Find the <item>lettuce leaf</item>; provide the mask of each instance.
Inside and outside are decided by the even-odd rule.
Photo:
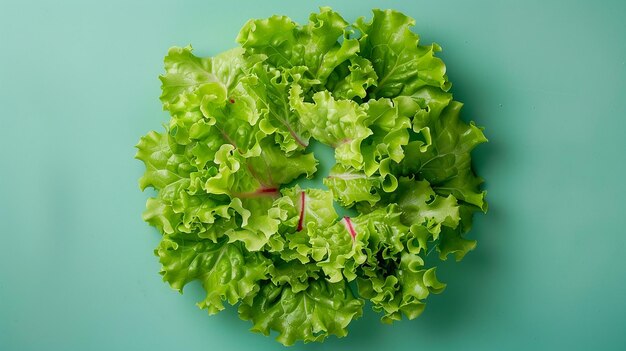
[[[340,164],[336,164],[330,171],[329,175],[323,181],[326,186],[331,190],[335,198],[342,206],[349,207],[356,203],[366,202],[372,205],[376,204],[380,199],[379,188],[382,186],[383,178],[374,176],[367,176],[364,171],[360,171],[348,166]]]
[[[367,95],[367,89],[376,84],[377,76],[372,64],[369,60],[363,57],[355,55],[350,58],[349,62],[344,62],[344,64],[339,66],[330,75],[325,87],[330,91],[335,98],[342,99],[365,98]]]
[[[372,21],[368,23],[361,17],[354,26],[361,32],[360,45],[360,54],[372,62],[378,77],[376,87],[371,93],[373,97],[393,97],[401,95],[410,95],[419,88],[425,86],[434,86],[446,91],[451,87],[445,74],[446,70],[444,63],[433,55],[442,49],[436,44],[425,46],[419,45],[419,36],[411,31],[411,27],[415,25],[415,20],[399,12],[391,10],[379,10],[375,9]]]
[[[323,84],[338,65],[354,56],[359,51],[359,44],[357,40],[348,38],[347,28],[348,24],[338,13],[327,7],[322,7],[319,14],[311,14],[308,25],[299,26],[286,16],[273,16],[267,19],[251,20],[244,25],[239,34],[236,41],[251,55],[262,55],[266,58],[265,62],[274,67],[284,70],[296,67],[303,67],[310,83]]]
[[[302,101],[302,88],[295,83],[291,89],[290,102],[293,109],[298,113],[301,124],[310,131],[312,136],[319,141],[335,148],[335,159],[340,163],[360,170],[363,166],[363,157],[360,147],[362,141],[373,133],[366,125],[367,115],[365,108],[351,100],[335,100],[328,91],[319,91],[312,96],[313,103]]]
[[[401,162],[404,157],[404,147],[408,144],[410,136],[411,120],[414,115],[420,110],[419,106],[413,99],[405,97],[399,97],[392,100],[386,98],[382,98],[378,100],[370,100],[367,104],[368,123],[369,127],[372,131],[372,135],[366,139],[362,147],[364,158],[364,170],[367,175],[371,175],[380,170],[381,164],[387,160],[397,163]]]
[[[441,230],[441,226],[446,226],[453,229],[458,226],[460,219],[459,206],[457,203],[457,199],[450,195],[446,197],[437,195],[428,182],[407,178],[400,178],[399,185],[397,191],[388,195],[387,201],[398,204],[402,210],[401,218],[404,224],[410,226],[414,224],[424,225],[437,239],[437,235]]]
[[[346,282],[330,283],[324,280],[312,280],[306,290],[295,292],[284,285],[276,285],[272,283],[265,284],[261,290],[254,298],[251,303],[247,302],[242,303],[239,308],[239,315],[242,319],[253,321],[253,330],[269,336],[270,330],[276,330],[279,334],[277,340],[286,346],[294,344],[298,339],[305,342],[322,341],[329,335],[334,335],[342,337],[348,334],[346,328],[353,318],[359,317],[362,313],[363,302],[354,296]]]
[[[347,336],[349,323],[360,316],[366,299],[385,323],[421,315],[429,295],[442,292],[446,285],[436,278],[437,263],[452,256],[458,261],[476,247],[476,241],[467,237],[475,212],[488,210],[482,183],[472,167],[471,154],[477,145],[487,141],[480,127],[461,119],[461,102],[454,101],[443,61],[435,56],[441,49],[437,44],[423,45],[412,30],[415,20],[395,10],[375,10],[371,22],[361,18],[352,25],[329,7],[323,7],[301,26],[283,15],[247,21],[237,37],[238,47],[211,57],[194,56],[191,46],[171,48],[165,57],[160,99],[170,118],[162,132],[150,131],[138,141],[136,157],[146,165],[138,187],[155,189],[155,196],[148,198],[142,219],[157,229],[162,239],[155,252],[160,261],[163,280],[180,293],[188,283],[199,280],[207,295],[197,305],[212,314],[224,310],[224,304],[238,305],[239,317],[252,322],[252,330],[267,335],[274,331],[282,344],[323,341],[328,335]],[[334,148],[335,163],[322,183],[327,189],[304,188],[299,180],[316,176],[319,163],[309,144],[314,140]],[[336,204],[352,210],[339,212]]]
[[[289,153],[299,149],[303,149],[307,147],[309,143],[310,132],[300,123],[297,115],[289,105],[289,91],[290,85],[288,81],[282,76],[280,71],[268,65],[259,63],[253,66],[250,71],[251,75],[248,79],[246,86],[246,90],[254,100],[262,119],[259,124],[259,128],[269,135],[274,135],[275,142],[280,145],[283,151]]]
[[[414,142],[407,145],[405,159],[398,168],[399,173],[408,175],[415,174],[428,181],[436,192],[446,195],[451,194],[458,199],[475,206],[484,211],[487,209],[484,199],[486,192],[480,190],[481,179],[474,175],[471,166],[471,151],[478,145],[487,141],[481,129],[473,123],[466,124],[459,117],[462,104],[453,100],[441,113],[440,117],[427,124],[431,131],[432,139],[432,146],[424,151]]]
[[[383,312],[382,321],[388,323],[396,320],[400,320],[402,315],[410,319],[416,318],[423,310],[425,306],[423,300],[431,293],[441,293],[446,286],[439,282],[435,275],[435,268],[425,268],[423,257],[410,250],[407,242],[412,237],[410,231],[415,230],[403,224],[401,219],[402,213],[401,209],[394,204],[385,208],[381,208],[360,217],[355,218],[355,230],[368,238],[367,255],[367,259],[360,268],[361,272],[357,279],[360,295],[368,299],[372,302],[374,310]]]
[[[227,301],[231,304],[235,304],[244,298],[253,295],[259,290],[258,282],[266,277],[270,262],[260,254],[247,252],[240,244],[228,244],[224,239],[216,243],[204,240],[196,241],[164,237],[156,251],[162,265],[162,271],[163,279],[169,283],[173,288],[182,292],[184,285],[194,280],[200,280],[207,294],[206,298],[198,303],[199,307],[207,309],[211,315],[224,309],[223,301]]]

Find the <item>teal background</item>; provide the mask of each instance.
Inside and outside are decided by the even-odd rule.
[[[138,137],[168,120],[158,100],[163,57],[170,46],[193,44],[197,54],[211,55],[231,47],[241,25],[249,18],[281,13],[303,22],[319,5],[330,4],[350,21],[376,7],[399,9],[415,18],[424,43],[440,42],[456,99],[465,102],[463,116],[485,126],[489,142],[475,151],[475,166],[486,181],[490,210],[487,216],[478,216],[472,235],[480,244],[462,263],[446,262],[438,273],[450,285],[442,295],[431,296],[425,313],[418,319],[383,326],[371,310],[350,326],[347,339],[329,338],[325,344],[296,345],[293,350],[495,350],[626,349],[626,232],[626,181],[626,104],[626,2],[528,1],[234,1],[106,1],[2,1],[0,14],[0,350],[279,350],[283,347],[271,339],[247,331],[251,324],[239,320],[233,308],[211,317],[193,305],[202,295],[199,285],[190,286],[181,297],[161,281],[153,251],[160,236],[139,218],[148,195],[139,191],[137,183],[144,166],[133,158]]]

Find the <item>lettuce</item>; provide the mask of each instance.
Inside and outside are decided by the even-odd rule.
[[[480,128],[459,118],[462,104],[453,100],[444,63],[434,55],[442,49],[436,44],[421,45],[410,17],[392,10],[375,10],[370,22],[362,18],[351,24],[326,6],[303,26],[282,15],[247,21],[236,40],[241,46],[209,58],[196,57],[189,46],[172,48],[166,56],[160,101],[171,117],[163,132],[151,131],[138,142],[136,158],[144,162],[146,171],[139,181],[140,189],[152,188],[157,191],[148,201],[142,219],[159,230],[163,238],[155,251],[161,264],[163,280],[180,292],[191,281],[199,280],[206,291],[206,298],[197,304],[212,314],[224,310],[224,302],[238,306],[240,318],[253,322],[252,330],[266,335],[275,330],[281,343],[323,341],[328,335],[345,336],[350,322],[361,315],[366,298],[387,323],[405,318],[414,319],[423,312],[428,294],[441,292],[446,286],[437,279],[435,262],[425,257],[436,250],[443,261],[451,254],[459,261],[476,246],[476,241],[466,238],[475,212],[488,210],[480,179],[471,167],[471,151],[486,140]],[[309,147],[312,139],[334,148],[336,162],[322,182],[328,189],[302,189],[297,180],[316,175],[318,162]],[[335,209],[335,201],[358,215],[341,217]]]

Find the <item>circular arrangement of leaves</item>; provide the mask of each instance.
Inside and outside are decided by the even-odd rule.
[[[164,133],[152,132],[141,138],[136,157],[144,162],[147,170],[140,180],[140,188],[153,187],[158,195],[148,200],[143,219],[163,233],[161,243],[155,251],[161,261],[163,279],[180,292],[187,283],[198,279],[206,291],[206,298],[197,304],[212,314],[224,309],[223,303],[238,304],[240,318],[253,321],[253,330],[267,335],[274,329],[283,345],[322,340],[328,335],[346,336],[348,323],[361,315],[365,298],[369,300],[384,322],[416,317],[423,311],[428,294],[441,292],[446,286],[436,278],[434,265],[425,263],[425,256],[436,250],[443,261],[451,253],[459,260],[477,243],[466,238],[474,211],[486,211],[485,192],[480,190],[481,179],[474,175],[469,154],[476,145],[486,141],[481,129],[458,118],[462,104],[453,100],[443,62],[434,55],[441,49],[437,44],[419,45],[419,36],[410,30],[415,21],[400,12],[375,10],[371,22],[361,18],[351,25],[330,8],[323,8],[302,27],[283,15],[246,22],[237,39],[240,47],[209,58],[194,57],[190,47],[171,49],[165,59],[161,101],[172,117]],[[328,190],[287,186],[302,177],[313,177],[319,164],[309,146],[312,139],[334,148],[336,163],[323,181]],[[334,201],[359,215],[339,217],[334,208]]]

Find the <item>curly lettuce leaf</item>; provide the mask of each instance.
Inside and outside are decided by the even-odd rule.
[[[266,56],[266,62],[275,67],[283,69],[302,67],[306,70],[307,76],[312,84],[324,84],[335,68],[353,56],[359,49],[359,44],[357,40],[348,38],[346,31],[348,24],[339,14],[326,7],[322,7],[320,13],[311,14],[308,25],[299,26],[286,16],[273,16],[267,19],[251,20],[244,25],[237,38],[237,42],[252,55],[256,54]]]
[[[253,97],[262,119],[258,126],[263,132],[269,135],[273,135],[276,143],[280,145],[282,150],[287,153],[306,148],[309,143],[310,132],[301,123],[297,115],[292,109],[289,104],[289,94],[290,84],[286,78],[276,68],[259,63],[252,67],[245,88],[249,95]]]
[[[424,301],[430,293],[441,293],[446,285],[440,282],[435,275],[435,268],[425,269],[421,268],[422,262],[419,257],[406,253],[401,258],[396,267],[389,271],[379,270],[375,276],[371,276],[366,279],[358,279],[359,294],[372,302],[374,310],[383,313],[381,320],[387,324],[397,320],[401,320],[403,315],[410,319],[416,318],[424,311],[425,305]]]
[[[419,36],[411,31],[411,27],[415,25],[415,20],[397,11],[375,9],[372,22],[368,23],[361,17],[354,26],[362,33],[360,40],[360,54],[371,61],[379,79],[375,89],[370,93],[373,98],[386,97],[394,97],[400,95],[411,95],[411,93],[424,86],[434,86],[446,91],[451,87],[445,74],[446,70],[444,63],[438,58],[433,55],[442,49],[436,44],[425,46],[419,45]]]
[[[417,254],[429,254],[435,247],[439,255],[440,260],[446,260],[449,255],[453,254],[457,262],[462,260],[469,251],[474,250],[477,244],[476,240],[467,239],[465,235],[471,227],[473,213],[480,209],[472,205],[462,204],[459,206],[460,220],[458,226],[452,227],[445,225],[438,225],[436,228],[428,227],[428,224],[415,224],[411,225],[409,235],[406,244],[407,249],[410,253]]]
[[[223,300],[233,305],[256,293],[259,289],[259,282],[267,277],[267,273],[270,262],[260,254],[247,252],[240,244],[228,244],[224,239],[216,243],[206,240],[197,241],[186,239],[165,237],[155,251],[161,261],[163,279],[169,283],[171,287],[181,292],[184,286],[191,281],[199,280],[207,293],[205,299],[198,303],[199,307],[207,309],[210,314],[214,314],[224,309]]]
[[[361,272],[357,279],[359,294],[373,303],[374,310],[383,312],[382,322],[389,322],[400,319],[403,314],[410,319],[416,318],[423,310],[425,305],[423,300],[432,292],[437,293],[441,292],[445,286],[437,280],[434,274],[434,268],[428,269],[424,268],[424,261],[417,251],[409,249],[413,238],[410,228],[401,222],[402,211],[399,206],[391,205],[354,218],[354,229],[367,243],[365,250],[367,259],[360,268]]]
[[[302,189],[297,185],[293,187],[281,190],[283,196],[276,201],[274,205],[284,210],[285,214],[282,224],[282,232],[286,233],[290,233],[298,231],[307,231],[311,228],[323,227],[327,227],[333,224],[336,220],[338,216],[333,206],[333,202],[332,193],[318,189]]]
[[[253,62],[243,59],[243,49],[234,49],[223,53],[212,58],[198,58],[192,54],[192,48],[190,46],[183,48],[177,47],[171,48],[165,59],[166,73],[160,77],[162,84],[162,92],[161,99],[164,109],[170,112],[172,116],[170,123],[170,133],[179,144],[186,145],[191,142],[189,134],[193,125],[203,119],[203,112],[200,107],[210,102],[224,106],[227,100],[235,101],[233,96],[240,98],[239,83],[244,76],[246,67]],[[240,119],[248,120],[250,124],[254,124],[255,110],[248,108],[245,114],[239,114]],[[248,137],[252,137],[255,133],[246,133]],[[228,138],[224,136],[225,142],[229,142]],[[214,120],[208,123],[215,124]]]
[[[328,176],[322,181],[332,192],[336,201],[337,201],[343,206],[349,207],[360,202],[366,202],[372,205],[376,204],[380,199],[379,188],[382,186],[383,178],[374,176],[368,176],[363,172],[347,166],[337,164],[331,168]]]
[[[274,202],[272,210],[278,211],[280,220],[278,231],[280,235],[272,242],[272,251],[276,251],[283,261],[297,260],[303,264],[311,261],[311,255],[312,247],[309,239],[318,228],[325,228],[333,224],[337,218],[337,214],[334,209],[332,196],[330,192],[317,189],[309,189],[303,190],[298,186],[281,190],[283,196]]]
[[[320,273],[321,269],[313,263],[303,263],[297,260],[287,261],[276,260],[270,268],[270,276],[272,283],[278,286],[281,285],[288,285],[294,293],[305,291],[309,286],[309,282],[320,279],[321,275]]]
[[[227,93],[237,85],[238,81],[244,76],[243,67],[249,63],[242,58],[243,50],[238,48],[227,51],[215,57],[205,58],[200,58],[193,55],[191,45],[183,48],[179,47],[174,47],[170,49],[164,61],[166,73],[160,77],[162,84],[162,93],[160,98],[167,110],[178,102],[180,98],[187,94],[193,94],[204,85],[212,83],[217,83],[222,84]]]
[[[224,199],[218,199],[209,195],[191,195],[184,191],[172,202],[172,209],[174,213],[181,215],[176,230],[181,233],[188,234],[192,234],[200,238],[209,239],[215,242],[226,233],[237,228],[237,218],[243,218],[244,220],[250,215],[241,205],[240,199],[232,199],[230,202]]]
[[[278,195],[278,189],[281,184],[285,184],[302,175],[311,176],[316,170],[317,162],[311,153],[307,154],[298,153],[288,156],[281,152],[279,147],[265,139],[260,156],[244,159],[230,148],[228,153],[223,157],[224,161],[219,173],[206,181],[205,190],[212,193],[224,193],[243,200],[242,206],[251,213],[250,218],[242,223],[242,230],[234,231],[228,234],[231,240],[243,241],[248,249],[252,251],[257,251],[270,242],[272,236],[277,233],[281,218],[281,212],[272,208],[273,199]]]
[[[312,153],[305,154],[300,151],[289,156],[281,152],[280,148],[269,139],[261,140],[259,155],[247,158],[242,155],[231,144],[224,144],[216,154],[214,161],[219,168],[215,175],[208,177],[203,187],[206,192],[214,194],[227,194],[233,197],[246,198],[277,194],[279,185],[288,183],[302,175],[310,177],[315,173],[317,166],[317,161]]]
[[[411,119],[420,109],[419,105],[410,98],[403,97],[392,100],[384,98],[377,100],[370,100],[367,104],[368,123],[369,127],[372,131],[372,135],[367,138],[362,145],[362,149],[364,160],[364,170],[367,175],[371,175],[380,170],[381,163],[383,163],[386,158],[397,163],[401,162],[404,157],[404,147],[408,144],[410,136],[409,132],[411,127]]]
[[[255,252],[261,250],[270,243],[272,237],[276,235],[280,222],[279,212],[275,211],[271,211],[272,198],[263,196],[246,199],[242,201],[242,205],[251,215],[241,223],[241,229],[231,231],[227,233],[230,242],[243,242],[247,250]]]
[[[316,261],[316,265],[322,269],[328,281],[332,283],[338,282],[344,279],[351,281],[356,278],[356,268],[366,260],[366,256],[363,250],[364,243],[358,231],[356,232],[350,217],[345,217],[341,220],[328,228],[319,228],[310,239],[312,246],[312,258]]]
[[[189,177],[190,169],[183,156],[173,151],[170,143],[167,134],[161,134],[152,130],[147,135],[142,137],[136,147],[138,150],[135,157],[144,163],[146,170],[139,181],[139,185],[142,190],[148,187],[152,187],[156,190],[161,190],[169,188],[185,187]]]
[[[474,175],[471,165],[471,151],[478,145],[487,141],[481,129],[472,122],[468,124],[459,119],[459,115],[462,104],[458,102],[453,101],[442,111],[440,117],[429,124],[432,136],[432,145],[424,152],[414,141],[406,146],[405,158],[400,167],[400,174],[416,174],[427,180],[438,194],[445,195],[451,194],[456,198],[486,211],[487,207],[484,199],[486,192],[479,190],[482,179]]]
[[[402,210],[402,221],[407,225],[419,224],[425,226],[437,238],[442,226],[446,226],[453,229],[457,227],[461,218],[457,201],[452,195],[444,196],[437,195],[428,182],[407,178],[400,178],[398,187],[396,192],[388,195],[387,201],[398,204]]]
[[[367,59],[363,57],[355,55],[350,58],[348,62],[344,62],[344,65],[339,65],[331,75],[326,83],[326,87],[336,99],[352,99],[357,97],[362,99],[367,96],[367,89],[376,84],[378,78],[371,62]]]
[[[441,237],[438,247],[437,247],[439,254],[441,260],[446,260],[449,254],[453,254],[456,260],[460,262],[467,253],[475,248],[477,244],[476,240],[472,240],[464,238],[460,227],[455,229],[443,227],[440,237]]]
[[[172,234],[183,221],[183,215],[174,211],[173,203],[190,184],[189,174],[190,168],[183,155],[174,152],[167,134],[161,134],[153,131],[142,137],[136,146],[138,150],[135,157],[144,163],[146,171],[139,181],[140,189],[151,187],[159,192],[156,197],[148,199],[145,210],[142,217],[145,221],[154,226],[163,234]]]
[[[348,285],[343,281],[335,283],[330,283],[324,280],[311,280],[306,290],[295,292],[286,285],[276,285],[272,283],[266,283],[250,303],[245,301],[239,307],[239,316],[245,320],[251,320],[254,324],[251,330],[268,336],[271,329],[278,332],[277,340],[286,346],[293,345],[298,339],[305,342],[322,341],[329,335],[334,335],[341,337],[347,335],[347,326],[352,320],[361,316],[363,302],[354,296]]]
[[[298,114],[302,125],[309,130],[315,139],[325,144],[335,148],[335,159],[340,163],[360,170],[363,166],[363,157],[360,147],[362,141],[373,133],[366,125],[367,115],[365,108],[350,100],[335,100],[328,91],[317,92],[312,96],[313,103],[305,102],[302,97],[302,88],[295,83],[291,88],[290,99],[291,106]]]
[[[175,228],[181,221],[182,215],[174,213],[171,204],[167,203],[158,197],[148,199],[146,203],[146,208],[142,214],[142,219],[150,225],[155,227],[162,234],[169,234],[174,233]]]
[[[377,209],[369,213],[358,216],[352,219],[354,231],[363,238],[362,240],[367,243],[367,254],[368,262],[377,259],[377,252],[380,252],[380,258],[387,259],[392,259],[404,250],[403,243],[408,236],[409,231],[409,227],[403,224],[401,219],[402,213],[401,208],[394,204]]]
[[[429,130],[429,124],[438,119],[444,109],[449,105],[452,100],[452,94],[430,86],[426,86],[417,90],[408,96],[420,106],[421,110],[417,111],[412,120],[413,130],[416,132],[425,129]]]

